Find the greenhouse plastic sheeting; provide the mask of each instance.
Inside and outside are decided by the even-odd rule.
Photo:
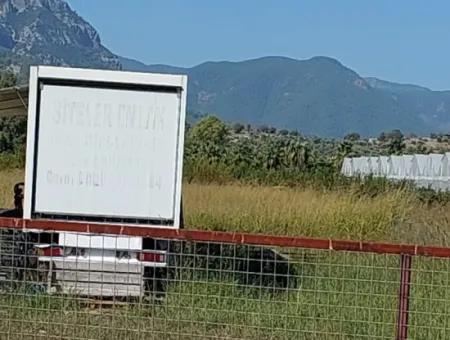
[[[450,152],[449,154],[448,152],[444,154],[442,161],[442,177],[450,177]]]
[[[403,167],[402,172],[400,175],[401,178],[406,178],[413,177],[415,176],[414,169],[415,171],[414,162],[414,156],[412,155],[404,155],[402,156],[403,160]]]
[[[370,174],[370,170],[369,159],[368,157],[356,157],[358,158],[353,158],[353,174],[362,176]]]
[[[441,177],[442,175],[442,164],[444,155],[440,154],[430,154],[429,157],[429,166],[430,170],[429,174],[431,178]]]
[[[404,164],[403,156],[391,155],[388,162],[389,164],[388,178],[400,179],[405,177]]]
[[[428,163],[429,165],[428,159],[428,155],[419,154],[415,154],[414,157],[415,164],[417,169],[416,175],[414,176],[419,177],[429,177],[429,172]]]
[[[387,156],[379,156],[380,170],[380,176],[385,177],[388,175],[389,167],[389,157]]]
[[[380,158],[378,157],[369,157],[370,174],[371,174],[374,176],[380,176],[381,174]]]
[[[343,162],[341,173],[347,177],[356,176],[365,176],[384,177],[395,180],[409,180],[414,182],[419,187],[428,188],[436,190],[450,191],[450,153],[444,154],[428,154],[402,155],[380,156],[345,158]]]

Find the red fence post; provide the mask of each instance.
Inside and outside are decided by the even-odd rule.
[[[406,340],[407,338],[408,327],[409,307],[410,288],[411,276],[411,270],[412,256],[408,254],[401,254],[401,266],[400,285],[398,297],[398,303],[397,326],[397,340]]]

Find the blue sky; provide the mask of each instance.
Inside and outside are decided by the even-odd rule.
[[[450,1],[438,0],[431,1],[409,0],[312,0],[308,1],[292,0],[138,0],[67,0],[73,8],[99,31],[104,45],[117,54],[133,58],[148,64],[160,63],[181,66],[192,66],[205,61],[229,60],[236,61],[271,55],[280,55],[303,59],[318,55],[332,56],[364,76],[373,76],[392,81],[417,84],[436,89],[450,89]]]

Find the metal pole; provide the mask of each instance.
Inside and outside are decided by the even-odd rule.
[[[410,285],[411,281],[411,270],[412,256],[407,254],[401,254],[401,262],[400,285],[398,299],[397,329],[397,340],[406,340],[407,338],[408,325],[409,309]]]

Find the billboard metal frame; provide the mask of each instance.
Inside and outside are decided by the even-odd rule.
[[[186,104],[187,76],[183,75],[169,75],[100,70],[38,66],[31,67],[30,74],[29,99],[28,110],[27,155],[25,183],[24,217],[32,219],[42,219],[116,223],[132,225],[179,228],[180,224],[182,171],[183,161],[184,135],[184,127]],[[173,219],[164,219],[153,216],[147,218],[128,216],[123,217],[86,214],[76,215],[68,214],[64,212],[52,214],[39,212],[35,210],[36,196],[36,184],[39,136],[40,93],[42,85],[73,86],[96,89],[111,89],[171,93],[178,93],[180,97],[180,105],[177,118],[178,124],[176,150],[174,196]]]

